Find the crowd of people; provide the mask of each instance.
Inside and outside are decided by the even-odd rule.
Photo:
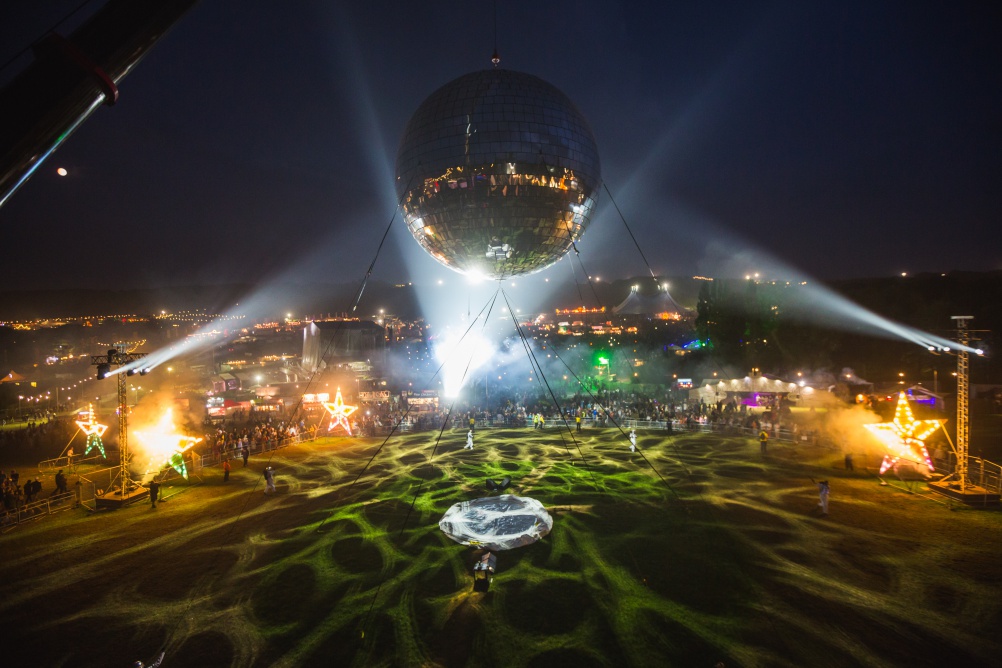
[[[46,495],[40,476],[30,477],[22,481],[19,472],[13,469],[8,472],[0,471],[0,492],[3,502],[3,513],[0,519],[0,524],[5,525],[14,522],[16,513],[21,512],[27,509],[32,512],[43,512],[37,508],[33,509],[33,504],[47,499],[64,500],[70,498],[71,493],[68,488],[67,479],[63,471],[59,470],[54,478],[55,488]]]
[[[61,441],[60,447],[65,444],[77,429],[72,420],[60,418],[47,418],[37,421],[28,421],[24,427],[0,429],[0,448],[6,453],[15,453],[19,455],[38,455],[41,460],[43,454],[48,452],[52,443]]]
[[[734,433],[765,430],[775,438],[782,434],[795,438],[800,428],[795,422],[783,418],[790,414],[789,407],[778,401],[755,410],[735,399],[709,404],[691,399],[686,391],[665,389],[657,392],[641,392],[617,389],[600,391],[589,395],[578,394],[562,398],[560,407],[555,406],[551,397],[542,393],[516,392],[492,396],[491,406],[459,401],[446,406],[443,399],[435,410],[409,410],[399,403],[366,404],[353,426],[353,432],[363,435],[384,435],[394,428],[398,431],[417,431],[447,428],[491,427],[542,428],[583,424],[589,427],[610,427],[641,422],[652,428],[671,430],[709,429]]]
[[[798,438],[799,424],[786,418],[790,409],[779,402],[754,410],[735,399],[709,404],[691,399],[686,390],[668,389],[642,392],[631,389],[604,389],[591,394],[577,394],[559,398],[559,409],[547,392],[514,389],[493,394],[489,405],[475,402],[441,399],[431,411],[426,404],[409,410],[403,401],[364,404],[350,417],[352,435],[383,436],[391,432],[439,430],[445,428],[463,430],[506,427],[543,429],[565,426],[648,428],[671,430],[708,429],[779,437],[782,429],[786,437]],[[250,455],[326,434],[326,412],[296,414],[285,419],[273,414],[239,413],[220,423],[207,422],[201,442],[193,449],[210,464],[241,458],[246,467]],[[77,430],[71,419],[50,419],[18,429],[0,430],[0,448],[38,456],[39,460],[54,456]],[[19,484],[17,473],[2,474],[4,512],[11,512],[43,495],[39,479]],[[51,494],[66,493],[65,479],[60,471]]]
[[[252,414],[240,413],[217,425],[210,425],[202,440],[194,449],[199,455],[218,461],[241,458],[245,467],[251,453],[273,450],[278,447],[315,436],[317,424],[308,425],[305,418],[295,421],[277,420],[270,415],[259,417]]]

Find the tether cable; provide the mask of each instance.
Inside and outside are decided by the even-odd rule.
[[[407,191],[406,189],[397,204],[382,237],[372,261],[369,266],[356,295],[352,307],[352,313],[356,309],[364,291],[365,285],[371,275],[377,260],[388,236],[389,231],[401,207],[402,201]],[[188,597],[188,601],[177,621],[168,633],[159,650],[165,652],[169,643],[183,622],[195,601],[195,596]],[[261,479],[259,477],[254,485],[245,493],[244,502],[230,525],[231,532],[247,510],[252,497],[259,487]],[[223,552],[223,548],[216,547],[212,566],[202,578],[203,584],[208,585],[213,579],[212,569],[218,565],[219,555]],[[339,325],[319,360],[325,360],[337,337],[337,332],[341,330]],[[302,402],[302,395],[291,413],[289,420],[290,424],[295,424],[295,419],[301,410]],[[319,363],[307,382],[307,391],[313,383],[320,369]],[[277,447],[270,452],[266,461],[266,468],[270,466],[279,447]],[[231,534],[227,533],[224,538],[229,538]],[[218,573],[215,577],[219,577]]]
[[[639,447],[636,451],[672,494],[678,502],[682,502],[682,499],[667,480],[650,460],[646,456]],[[564,359],[554,350],[554,355],[564,366],[573,377],[578,384],[594,402],[597,402],[597,397],[587,387],[573,371]],[[622,435],[626,435],[625,431],[619,424],[610,411],[609,419]],[[678,461],[679,465],[686,471],[687,475],[692,475],[682,461]]]
[[[585,457],[576,438],[570,428],[563,410],[544,374],[529,345],[525,335],[515,315],[510,303],[504,290],[502,288],[501,292],[516,329],[521,339],[529,357],[535,362],[539,377],[557,408],[579,455],[582,462],[587,465],[589,463]],[[593,479],[593,484],[595,484],[594,477],[594,472],[589,466],[588,470]]]
[[[375,603],[379,596],[384,579],[380,581],[373,594],[365,614],[360,621],[358,626],[360,634],[359,638],[364,638],[365,632]],[[433,461],[440,443],[443,434],[450,421],[453,410],[458,399],[458,394],[451,404],[440,429],[431,455],[428,460],[429,463]],[[398,533],[398,539],[401,538],[406,527],[413,512],[414,507],[422,489],[425,481],[421,478],[411,502],[410,506]],[[485,309],[489,308],[488,313],[483,322],[482,329],[486,327],[489,317],[497,298],[498,290],[482,309],[478,315],[478,319]],[[464,381],[469,370],[475,350],[473,351],[464,371],[463,380]],[[390,434],[366,465],[366,469],[378,453],[389,439]],[[471,321],[470,325],[464,333],[460,340],[461,341],[468,335],[472,328],[475,321]],[[445,365],[444,361],[432,378],[432,380]],[[351,483],[353,486],[365,469]]]
[[[336,510],[336,505],[344,495],[348,493],[351,489],[365,473],[407,416],[410,410],[410,405],[408,405],[407,410],[396,422],[389,433],[380,445],[373,453],[367,462],[356,475],[349,485],[340,492],[335,500],[335,508],[320,524],[315,531],[319,531],[330,518]],[[429,383],[436,378],[444,367],[446,363],[442,362],[429,380]],[[481,310],[477,317],[478,320],[480,316],[488,306],[493,304],[493,301],[489,301]],[[467,335],[472,328],[476,320],[470,322],[470,325],[464,333],[463,338]]]
[[[637,241],[626,219],[612,195],[607,184],[603,182],[603,186],[623,223],[626,228],[628,233],[633,241],[651,276],[657,284],[661,284],[643,252],[642,248]]]

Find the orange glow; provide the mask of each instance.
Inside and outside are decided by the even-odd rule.
[[[134,432],[144,450],[149,457],[147,473],[155,472],[167,465],[174,467],[183,477],[187,478],[187,472],[183,462],[183,454],[203,439],[188,436],[178,433],[172,419],[172,410],[168,408],[159,421],[151,430],[138,431]]]
[[[947,420],[915,420],[905,393],[900,392],[893,422],[864,425],[888,448],[890,454],[885,456],[880,469],[880,475],[903,458],[925,464],[931,471],[935,470],[924,443],[925,439],[944,424]]]

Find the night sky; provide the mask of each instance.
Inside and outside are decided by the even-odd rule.
[[[988,2],[660,3],[575,2],[499,3],[497,27],[501,66],[539,76],[566,92],[590,121],[598,143],[605,181],[658,275],[734,275],[757,269],[780,277],[794,269],[819,278],[882,276],[907,272],[1002,269],[998,225],[1002,201],[1002,14]],[[273,280],[334,283],[361,279],[394,212],[392,173],[397,146],[407,120],[429,93],[464,73],[489,67],[494,44],[493,3],[267,2],[204,0],[121,82],[119,104],[99,109],[1,210],[4,288],[139,287]],[[613,279],[648,271],[604,191],[597,215],[579,247],[588,272]],[[5,61],[80,3],[5,3],[0,12],[0,59]],[[421,252],[398,218],[373,273],[377,279],[418,281],[451,274]],[[0,73],[5,84],[29,61],[25,56]],[[60,31],[66,34],[101,3],[94,2]],[[546,274],[571,281],[563,262]]]

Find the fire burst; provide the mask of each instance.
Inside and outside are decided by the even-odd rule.
[[[79,416],[85,418],[85,420],[78,420],[75,422],[86,436],[86,445],[85,456],[96,447],[100,452],[102,457],[106,457],[102,437],[108,427],[106,425],[96,422],[92,404],[88,404],[88,410],[80,413]]]
[[[334,402],[327,402],[323,403],[325,409],[330,413],[331,420],[327,431],[333,431],[336,426],[341,425],[350,436],[352,432],[347,418],[358,409],[356,406],[345,405],[340,388],[338,388]]]
[[[947,420],[915,420],[905,393],[900,392],[893,422],[864,425],[889,449],[890,453],[884,457],[880,470],[880,475],[903,458],[913,461],[921,461],[933,472],[934,467],[924,443],[929,436],[944,424]]]
[[[188,450],[203,439],[192,437],[177,433],[176,428],[172,420],[172,410],[168,408],[153,431],[137,432],[135,434],[150,455],[150,468],[147,472],[158,470],[168,465],[173,468],[187,480],[188,475],[183,455]]]

